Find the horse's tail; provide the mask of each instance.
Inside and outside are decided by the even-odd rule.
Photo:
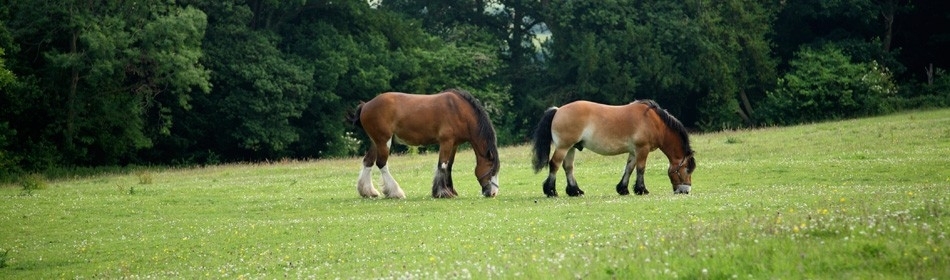
[[[552,134],[551,130],[553,117],[557,111],[558,107],[551,107],[545,111],[534,132],[533,137],[533,165],[535,173],[538,172],[546,166],[549,159],[552,140]]]
[[[353,125],[360,128],[361,129],[363,128],[361,122],[360,117],[363,105],[366,103],[364,102],[360,102],[360,104],[356,107],[355,112],[351,112],[353,113],[348,112],[346,117],[348,122]]]

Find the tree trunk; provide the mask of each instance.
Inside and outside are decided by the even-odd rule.
[[[748,126],[753,124],[751,117],[754,113],[753,109],[744,88],[739,90],[739,95],[742,102],[743,108],[739,109],[738,111],[740,115],[747,124]]]
[[[892,37],[893,29],[893,24],[896,12],[897,0],[887,0],[882,10],[882,15],[885,21],[885,32],[883,42],[884,52],[889,52],[891,48]]]
[[[751,126],[752,124],[751,120],[747,114],[740,108],[738,109],[736,109],[736,113],[740,116],[747,125]]]
[[[72,63],[71,68],[71,79],[67,95],[66,106],[66,128],[64,132],[64,143],[67,149],[73,149],[73,142],[76,132],[76,121],[78,113],[77,104],[77,91],[79,79],[79,71],[77,63]],[[74,29],[70,43],[70,53],[75,56],[78,56],[78,43],[79,31]]]

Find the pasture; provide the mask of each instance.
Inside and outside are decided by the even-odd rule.
[[[354,187],[360,168],[359,158],[225,165],[185,169],[138,169],[94,176],[50,180],[48,188],[25,192],[19,185],[0,186],[0,279],[96,278],[479,278],[591,278],[784,279],[793,278],[869,279],[892,278],[921,279],[950,278],[950,110],[934,110],[782,128],[772,128],[691,135],[698,166],[693,176],[692,195],[673,195],[666,171],[668,163],[660,151],[651,152],[646,171],[647,196],[618,196],[614,188],[621,174],[626,156],[603,157],[586,151],[577,153],[575,174],[585,197],[564,197],[564,173],[558,173],[559,198],[545,198],[540,186],[547,173],[533,174],[528,145],[501,148],[500,192],[497,198],[483,198],[473,175],[475,160],[470,150],[459,151],[453,174],[459,198],[438,200],[430,197],[436,154],[404,155],[389,158],[390,169],[405,191],[407,199],[362,199]],[[373,175],[379,188],[379,170]]]

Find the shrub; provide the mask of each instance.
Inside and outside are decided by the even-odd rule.
[[[139,184],[152,184],[153,182],[153,178],[151,172],[142,170],[144,171],[139,171],[135,174],[138,179]]]
[[[26,175],[20,178],[19,182],[22,188],[24,195],[32,195],[33,191],[38,190],[46,189],[48,185],[43,175],[36,173]]]
[[[906,86],[902,87],[899,93],[899,96],[894,98],[894,102],[899,109],[937,108],[946,107],[950,106],[950,77],[945,70],[938,68],[930,68],[932,77],[927,81],[922,81],[910,83]]]
[[[778,80],[776,90],[768,92],[760,112],[765,124],[790,124],[878,114],[892,110],[888,99],[896,95],[897,87],[889,70],[876,62],[856,63],[837,46],[829,44],[819,49],[804,46],[790,63],[791,70]]]

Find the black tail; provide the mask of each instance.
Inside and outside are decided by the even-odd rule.
[[[366,102],[360,102],[360,103],[356,108],[355,112],[351,113],[347,113],[347,121],[353,125],[362,129],[362,125],[360,120],[360,116],[362,108],[365,103]]]
[[[545,111],[534,132],[533,137],[533,165],[535,173],[538,172],[546,166],[549,160],[552,140],[552,135],[551,131],[552,125],[552,119],[557,111],[557,107],[551,107]]]

